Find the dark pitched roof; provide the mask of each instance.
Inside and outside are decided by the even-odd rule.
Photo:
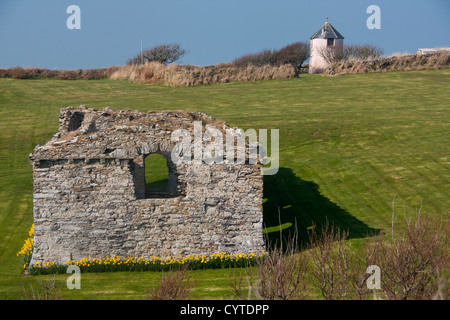
[[[310,39],[331,39],[329,38],[336,39],[344,39],[344,38],[327,20],[311,37]]]

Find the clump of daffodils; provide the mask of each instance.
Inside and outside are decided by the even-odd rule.
[[[32,254],[33,250],[33,245],[34,225],[33,223],[28,233],[29,236],[25,241],[21,249],[17,254],[17,256],[20,256],[22,260],[24,270],[27,267],[31,259]]]
[[[71,260],[64,263],[57,263],[53,261],[42,262],[38,261],[31,266],[30,263],[33,250],[33,244],[34,226],[33,224],[28,232],[29,236],[25,241],[21,249],[16,255],[22,257],[23,268],[28,270],[30,274],[42,274],[65,273],[69,265],[74,265],[79,266],[82,272],[103,272],[126,271],[162,271],[178,267],[182,267],[188,265],[189,269],[202,269],[219,268],[242,267],[253,265],[260,259],[263,259],[266,254],[265,251],[248,253],[227,253],[223,252],[206,255],[200,255],[174,256],[163,258],[152,256],[146,258],[137,256],[123,258],[116,255],[108,257],[101,257],[97,258],[87,257],[77,260]]]
[[[65,273],[68,266],[73,265],[79,266],[82,272],[103,272],[126,271],[162,271],[185,266],[187,265],[189,269],[201,269],[220,268],[243,267],[255,264],[258,259],[263,259],[266,253],[264,251],[257,253],[234,253],[214,253],[210,255],[196,255],[180,256],[162,258],[151,256],[147,258],[142,257],[130,257],[122,258],[116,255],[111,257],[97,258],[86,257],[79,260],[71,260],[61,264],[50,261],[45,263],[37,262],[29,267],[30,274]]]

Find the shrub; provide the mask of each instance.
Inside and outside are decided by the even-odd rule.
[[[436,298],[440,296],[445,299],[446,292],[444,288],[446,281],[442,282],[444,275],[444,270],[448,268],[448,241],[449,235],[448,216],[445,224],[439,219],[428,214],[423,215],[420,210],[415,220],[407,219],[406,229],[401,233],[396,232],[392,226],[392,234],[390,238],[381,235],[372,239],[368,245],[369,252],[367,264],[379,266],[382,272],[381,281],[381,297],[390,300],[404,300],[408,299],[419,300]]]
[[[180,44],[175,43],[173,44],[163,44],[152,47],[144,50],[140,53],[127,61],[126,65],[135,65],[144,64],[148,62],[158,62],[167,65],[172,63],[178,60],[184,56],[188,52],[179,45]]]
[[[352,60],[363,61],[371,60],[380,58],[383,53],[383,49],[370,45],[358,45],[352,44],[350,45],[346,45],[342,48],[338,47],[319,47],[317,50],[318,55],[320,55],[327,63],[331,65],[339,62]]]
[[[292,66],[297,76],[303,64],[309,57],[309,45],[304,42],[297,42],[288,45],[278,50],[266,49],[257,53],[249,54],[240,57],[233,60],[233,65],[242,68],[250,66],[263,66],[267,65],[274,66],[288,65]]]
[[[359,262],[351,248],[350,242],[346,241],[349,233],[334,227],[327,220],[319,232],[317,232],[315,223],[312,228],[308,233],[309,241],[309,247],[308,254],[311,258],[312,263],[311,274],[314,280],[313,284],[320,289],[323,297],[327,300],[342,300],[358,298],[363,300],[367,293],[364,289],[366,276]]]
[[[361,250],[351,249],[351,243],[348,239],[348,232],[342,231],[326,222],[319,231],[315,224],[309,232],[309,244],[306,250],[293,252],[290,248],[283,252],[278,249],[271,251],[253,267],[249,267],[239,274],[235,272],[229,283],[231,290],[239,299],[286,299],[299,298],[298,293],[304,291],[308,284],[309,278],[320,291],[325,300],[368,299],[373,295],[374,299],[402,300],[447,299],[448,249],[448,239],[449,233],[448,216],[445,224],[439,218],[423,215],[420,210],[415,219],[408,219],[403,233],[394,232],[394,222],[392,228],[392,238],[383,234],[371,237],[364,243]],[[367,282],[370,276],[366,269],[373,264],[381,269],[381,289],[368,289]]]
[[[57,285],[55,275],[53,275],[53,279],[48,279],[44,281],[37,279],[39,286],[36,290],[30,283],[30,291],[26,290],[24,286],[25,299],[30,300],[59,300],[60,298],[59,292],[60,290]]]
[[[0,77],[11,77],[15,79],[23,79],[46,78],[55,78],[65,80],[71,80],[82,79],[86,80],[97,79],[102,79],[106,78],[111,74],[116,71],[118,67],[114,66],[106,69],[103,68],[99,69],[93,69],[61,70],[53,70],[37,68],[26,68],[18,67],[7,69],[0,69]]]
[[[266,49],[260,52],[252,54],[247,54],[233,60],[233,65],[239,67],[255,66],[272,65],[277,65],[277,50]]]
[[[229,282],[232,293],[241,299],[254,299],[254,298],[266,300],[289,300],[305,298],[307,296],[305,292],[306,284],[305,279],[307,272],[308,261],[306,255],[297,255],[292,244],[285,250],[281,247],[274,247],[265,255],[263,259],[258,260],[255,267],[248,266],[238,276],[235,271],[233,278],[231,276]],[[247,293],[245,289],[244,275],[248,282]]]
[[[18,67],[12,68],[10,72],[12,78],[15,79],[25,79],[29,77],[25,69],[19,66]]]
[[[383,53],[383,49],[369,44],[363,45],[359,45],[351,44],[349,45],[344,45],[343,54],[343,58],[346,60],[366,60],[377,59],[381,57]]]
[[[299,73],[301,68],[303,64],[309,57],[310,49],[308,44],[304,42],[297,42],[286,46],[278,51],[276,57],[276,62],[278,65],[289,64],[293,67],[297,75]]]
[[[191,290],[198,284],[193,281],[188,272],[189,269],[187,264],[181,268],[169,269],[168,271],[162,272],[159,278],[159,287],[153,287],[153,289],[147,293],[147,299],[154,300],[183,300],[189,298]]]

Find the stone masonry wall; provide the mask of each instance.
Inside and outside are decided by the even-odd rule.
[[[252,252],[264,249],[262,230],[262,197],[263,185],[261,164],[173,164],[169,154],[175,144],[169,140],[172,130],[180,128],[191,130],[193,119],[225,130],[226,124],[199,113],[175,112],[150,112],[146,114],[135,111],[106,109],[100,110],[68,107],[61,110],[59,132],[43,146],[37,146],[29,158],[33,166],[34,190],[34,249],[31,263],[52,261],[59,262],[86,257],[133,256],[143,257],[197,254],[210,254],[216,252]],[[169,172],[169,188],[160,193],[148,194],[145,189],[144,160],[147,155],[156,152],[166,156]]]

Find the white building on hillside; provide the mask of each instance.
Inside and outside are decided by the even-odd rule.
[[[329,23],[327,17],[327,21],[311,36],[310,41],[310,56],[309,73],[320,73],[324,71],[329,65],[323,57],[323,54],[327,48],[339,50],[343,51],[343,43],[344,37]]]
[[[437,53],[439,51],[450,51],[450,47],[443,47],[441,48],[419,48],[417,52],[419,54],[424,55]]]

